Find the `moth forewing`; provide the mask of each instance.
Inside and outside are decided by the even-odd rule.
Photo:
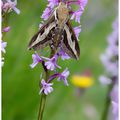
[[[45,24],[43,24],[39,31],[32,38],[30,41],[28,47],[29,51],[31,48],[39,49],[39,47],[38,46],[41,45],[41,42],[42,42],[42,44],[44,44],[44,40],[46,42],[45,38],[46,39],[47,35],[45,36],[46,33],[45,32],[47,31],[48,35],[50,31],[50,28],[49,27],[52,26],[50,24],[53,23],[55,20],[54,12],[52,12],[51,16],[48,19]],[[43,39],[43,36],[42,39],[38,39],[38,38],[41,38],[41,35],[43,35],[44,34],[44,39]],[[41,41],[41,42],[37,42],[37,41]],[[48,28],[48,29],[47,28]],[[43,45],[44,46],[44,45]],[[36,46],[37,46],[37,47]],[[40,48],[41,48],[41,47]]]
[[[64,48],[67,54],[71,57],[77,59],[79,59],[80,54],[80,50],[78,42],[75,34],[73,29],[69,20],[68,20],[66,24],[65,23],[64,32],[64,38],[63,42],[64,44]]]
[[[47,37],[51,30],[56,26],[55,23],[55,22],[52,23],[48,25],[49,26],[44,28],[44,33],[40,34],[42,33],[40,31],[36,39],[31,45],[30,47],[34,47],[35,45],[44,41]]]

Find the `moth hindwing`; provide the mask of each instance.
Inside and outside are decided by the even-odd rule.
[[[69,56],[73,58],[78,59],[80,55],[80,51],[77,39],[73,29],[70,22],[69,17],[69,10],[64,2],[60,2],[57,8],[53,11],[51,15],[48,19],[45,24],[43,24],[39,31],[33,36],[29,44],[28,49],[29,49],[33,48],[34,50],[41,49],[42,49],[48,45],[50,45],[52,49],[56,50],[56,53],[59,48],[59,47],[63,47],[62,48]]]

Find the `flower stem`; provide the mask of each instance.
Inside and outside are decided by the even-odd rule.
[[[46,101],[46,97],[48,97],[42,92],[40,103],[38,116],[38,120],[42,120],[43,118],[43,114],[45,106]],[[45,80],[47,81],[48,80],[50,75],[50,70],[49,72],[44,64],[44,60],[42,63],[42,64],[45,74],[46,72]],[[55,51],[53,50],[51,50],[50,58],[54,56]]]
[[[38,116],[38,120],[42,120],[43,116],[44,108],[45,108],[46,98],[47,97],[42,91],[40,103]],[[46,81],[49,77],[49,72],[46,70],[44,64],[43,67],[46,73]]]
[[[45,107],[46,99],[46,95],[43,93],[42,92],[41,98],[40,105],[39,109],[38,120],[42,120],[43,116],[44,109]]]
[[[105,106],[101,119],[102,120],[107,120],[109,111],[109,106],[110,108],[111,102],[110,93],[112,89],[114,84],[112,83],[111,83],[108,88],[106,99],[105,103],[104,107]]]

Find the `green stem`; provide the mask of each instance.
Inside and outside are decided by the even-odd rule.
[[[38,120],[42,120],[43,116],[44,109],[45,107],[46,99],[46,95],[43,93],[42,92],[41,98],[40,105],[39,109]]]
[[[38,116],[38,120],[42,120],[43,118],[43,114],[45,106],[46,101],[46,97],[48,97],[42,92],[40,103]],[[42,65],[44,70],[46,74],[45,79],[47,81],[50,75],[50,73],[47,69],[44,64],[44,62],[42,62]],[[55,51],[53,50],[51,50],[50,58],[54,56]]]
[[[107,120],[109,111],[109,106],[110,108],[111,102],[110,93],[112,89],[114,84],[112,82],[109,86],[107,93],[106,102],[105,103],[105,107],[102,115],[101,120]]]
[[[2,23],[2,29],[5,27],[9,26],[8,25],[9,14],[5,13],[3,17],[2,15],[3,22]],[[2,35],[2,40],[4,36],[5,36],[6,32],[3,32]]]
[[[45,108],[46,98],[47,96],[42,92],[40,103],[38,116],[38,120],[42,120],[43,116],[44,108]],[[46,82],[49,77],[49,72],[47,71],[46,70],[45,66],[43,64],[43,67],[46,73]]]

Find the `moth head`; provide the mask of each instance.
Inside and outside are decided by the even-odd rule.
[[[69,11],[66,4],[62,2],[60,2],[57,10],[57,13],[59,21],[64,22],[68,20],[69,15]]]

